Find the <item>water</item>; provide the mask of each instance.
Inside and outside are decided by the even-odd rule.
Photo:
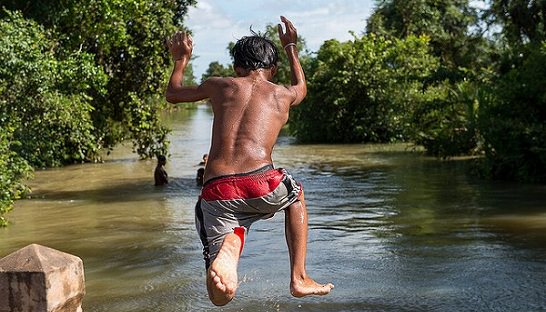
[[[154,161],[139,161],[127,146],[118,148],[101,164],[89,164],[39,171],[31,184],[34,191],[30,199],[18,201],[15,210],[8,215],[13,224],[0,232],[0,257],[32,243],[37,243],[79,256],[84,262],[87,294],[84,299],[84,311],[468,311],[546,311],[546,186],[481,181],[467,174],[468,161],[440,161],[413,153],[404,146],[320,145],[294,145],[288,137],[281,138],[274,154],[277,166],[285,167],[304,184],[309,213],[308,271],[320,282],[332,282],[337,286],[329,296],[299,299],[292,298],[289,293],[289,261],[284,236],[284,216],[280,214],[270,220],[257,222],[252,229],[240,263],[239,271],[241,283],[236,299],[226,307],[216,308],[207,300],[201,248],[193,223],[193,206],[199,191],[195,184],[196,165],[209,147],[211,114],[205,106],[194,110],[178,110],[164,117],[173,128],[171,155],[166,166],[172,182],[165,188],[153,187]]]

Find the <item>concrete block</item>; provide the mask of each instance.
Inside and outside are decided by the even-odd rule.
[[[81,303],[85,292],[83,262],[80,258],[54,249],[35,244],[31,244],[5,257],[0,260],[0,312],[81,312]]]

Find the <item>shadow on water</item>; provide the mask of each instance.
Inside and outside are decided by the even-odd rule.
[[[309,211],[309,238],[307,264],[310,274],[321,283],[331,281],[337,286],[329,296],[300,299],[292,298],[289,293],[289,262],[284,233],[284,216],[281,212],[271,219],[257,222],[250,231],[239,266],[240,287],[236,299],[226,307],[214,308],[207,299],[200,242],[194,229],[194,205],[200,189],[194,183],[196,164],[207,150],[210,138],[210,111],[208,107],[200,107],[195,110],[176,110],[166,117],[173,130],[170,138],[172,145],[167,165],[171,183],[164,187],[154,187],[153,182],[154,161],[140,161],[125,147],[118,148],[101,164],[86,164],[37,172],[32,184],[34,192],[29,199],[19,201],[9,217],[13,225],[0,231],[0,256],[32,243],[38,243],[80,256],[84,260],[87,292],[84,302],[84,311],[359,311],[546,311],[544,296],[546,289],[546,186],[482,181],[467,174],[468,160],[442,161],[425,157],[405,145],[295,145],[290,137],[281,137],[273,155],[277,167],[284,167],[303,184]]]

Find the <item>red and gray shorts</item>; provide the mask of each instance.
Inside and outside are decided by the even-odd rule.
[[[251,172],[214,178],[206,182],[203,187],[200,199],[197,203],[195,211],[196,221],[196,227],[203,245],[203,251],[206,267],[208,268],[216,256],[226,235],[244,227],[244,236],[252,224],[257,220],[270,218],[277,212],[283,210],[298,200],[302,190],[301,184],[297,183],[285,169],[274,169],[272,165],[268,165]]]

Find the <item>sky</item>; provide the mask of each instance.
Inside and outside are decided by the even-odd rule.
[[[264,31],[267,24],[279,24],[281,15],[290,19],[298,31],[298,35],[306,40],[307,48],[311,51],[318,51],[323,42],[330,39],[345,41],[352,39],[351,30],[358,34],[365,30],[366,19],[370,16],[375,0],[233,0],[198,0],[197,6],[190,8],[184,24],[192,31],[194,44],[193,55],[198,57],[193,61],[194,74],[199,81],[211,62],[216,61],[228,66],[232,63],[227,49],[228,44],[246,35],[250,35],[249,27],[256,31]]]

